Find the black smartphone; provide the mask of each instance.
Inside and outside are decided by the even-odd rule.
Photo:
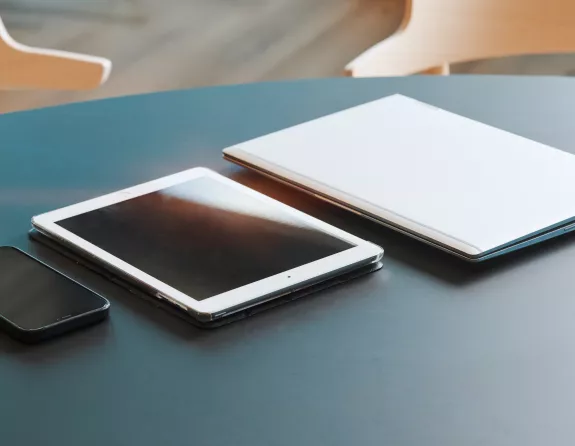
[[[28,343],[38,342],[75,329],[101,321],[107,317],[110,304],[106,299],[15,247],[0,247],[0,327],[14,338]]]

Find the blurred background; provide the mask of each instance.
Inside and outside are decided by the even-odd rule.
[[[68,92],[58,91],[0,91],[0,113],[84,100],[156,91],[214,85],[285,79],[342,76],[345,65],[370,47],[394,33],[400,27],[406,6],[404,0],[0,0],[0,15],[13,38],[25,44],[97,55],[111,59],[113,63],[112,75],[107,83],[93,91]],[[451,73],[537,74],[575,75],[575,56],[568,54],[554,55],[518,56],[476,61],[451,66]]]

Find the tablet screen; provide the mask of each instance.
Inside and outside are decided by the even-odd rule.
[[[59,221],[59,225],[76,235],[174,288],[197,300],[202,300],[269,277],[349,249],[354,245],[315,228],[289,212],[260,200],[231,186],[208,177],[203,177]]]

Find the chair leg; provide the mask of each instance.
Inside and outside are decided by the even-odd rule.
[[[450,73],[450,67],[448,63],[444,63],[444,64],[424,70],[418,73],[419,74],[434,75],[449,75]]]

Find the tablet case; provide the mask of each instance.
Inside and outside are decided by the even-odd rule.
[[[382,262],[370,264],[328,280],[257,305],[210,322],[203,322],[196,319],[180,308],[165,302],[153,296],[135,283],[130,282],[102,266],[85,258],[74,251],[33,229],[28,232],[31,239],[44,245],[124,288],[130,292],[146,300],[156,306],[200,328],[216,328],[237,321],[297,299],[348,281],[378,270],[382,267]]]

